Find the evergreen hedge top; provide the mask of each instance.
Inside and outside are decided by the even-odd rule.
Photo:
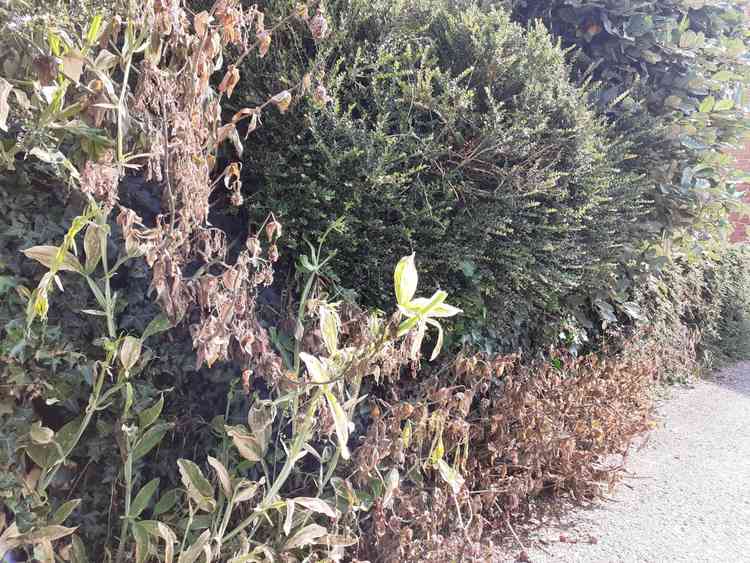
[[[340,216],[346,227],[330,241],[339,252],[332,268],[343,286],[357,288],[369,304],[387,302],[390,273],[398,256],[417,250],[424,279],[461,297],[471,319],[485,318],[510,349],[528,343],[527,321],[564,314],[564,297],[599,285],[630,241],[642,206],[636,181],[618,169],[626,149],[586,105],[586,92],[571,84],[563,52],[540,24],[525,31],[502,11],[469,6],[459,11],[441,2],[354,2],[329,6],[336,27],[324,50],[311,56],[328,68],[324,81],[335,102],[324,108],[298,107],[290,119],[278,120],[259,131],[244,163],[252,190],[250,208],[278,210],[292,245],[300,245],[302,236],[314,237]],[[291,81],[312,61],[285,56],[245,69],[243,76],[285,72]],[[243,91],[251,100],[259,93]]]

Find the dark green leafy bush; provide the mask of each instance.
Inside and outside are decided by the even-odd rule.
[[[556,0],[541,2],[533,0],[509,0],[504,4],[512,10],[514,19],[528,25],[539,19],[568,47],[575,47],[576,76],[592,76],[599,84],[592,99],[616,121],[618,130],[628,135],[639,158],[630,161],[629,169],[642,173],[651,186],[654,202],[651,216],[654,230],[664,230],[671,236],[682,235],[681,228],[695,228],[718,233],[728,226],[723,211],[737,204],[732,158],[725,154],[727,144],[737,144],[749,128],[744,111],[747,106],[750,69],[748,62],[748,28],[742,1],[662,0],[656,2]]]
[[[246,151],[245,170],[252,193],[249,200],[256,210],[276,209],[285,226],[290,248],[299,247],[303,236],[316,236],[336,218],[344,218],[344,229],[331,240],[339,251],[332,267],[341,285],[360,291],[366,302],[384,304],[388,299],[388,276],[398,256],[416,250],[420,257],[420,269],[433,286],[441,285],[461,296],[468,317],[490,328],[495,344],[507,349],[527,347],[544,333],[547,323],[565,314],[565,297],[600,285],[627,246],[638,242],[639,220],[645,206],[636,177],[623,172],[628,149],[585,104],[587,92],[569,83],[564,53],[541,25],[525,31],[501,11],[467,6],[458,12],[442,2],[356,2],[334,3],[329,9],[335,23],[333,35],[313,57],[329,68],[323,80],[334,103],[316,109],[302,102],[293,117],[260,130]],[[292,83],[308,59],[296,60],[300,50],[285,49],[282,56],[245,65],[246,76],[286,73]],[[239,104],[248,106],[257,94],[240,88]]]

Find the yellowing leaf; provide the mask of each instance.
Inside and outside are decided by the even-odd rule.
[[[327,534],[327,530],[323,527],[317,524],[311,524],[301,529],[288,539],[281,551],[287,551],[315,543],[315,540]]]
[[[0,77],[0,130],[7,131],[7,119],[9,114],[10,108],[8,100],[10,93],[14,87],[5,79]]]
[[[183,459],[179,459],[177,463],[183,484],[185,485],[188,495],[193,501],[199,509],[208,512],[212,512],[216,506],[216,502],[213,496],[214,492],[211,484],[205,477],[200,469],[196,464],[189,460]]]
[[[293,499],[289,499],[296,503],[311,511],[323,514],[333,519],[337,518],[339,515],[338,511],[323,500],[319,498],[309,497],[296,497]]]
[[[229,474],[225,466],[217,459],[207,455],[207,460],[216,473],[224,493],[227,498],[231,498],[232,494],[232,486]]]
[[[314,382],[319,383],[331,379],[328,376],[328,370],[320,360],[316,357],[304,352],[300,352],[300,359],[304,362],[311,380]]]
[[[405,306],[409,304],[415,295],[418,283],[418,275],[414,261],[415,255],[414,254],[402,258],[396,266],[394,274],[394,284],[397,301],[399,305]]]
[[[325,391],[325,396],[330,408],[334,420],[335,430],[338,440],[342,458],[349,459],[350,455],[347,444],[349,436],[347,415],[334,395],[329,391]]]
[[[225,430],[232,439],[240,454],[243,458],[249,461],[257,462],[262,459],[262,447],[256,436],[251,435],[244,426],[233,426],[225,425]]]
[[[26,256],[39,262],[48,268],[52,268],[58,260],[58,252],[61,250],[56,246],[41,245],[22,250]],[[83,268],[75,256],[65,250],[60,258],[59,264],[55,265],[57,270],[70,271],[81,273]]]
[[[336,311],[329,307],[325,306],[321,306],[319,313],[320,317],[320,330],[327,349],[330,356],[334,355],[338,348],[338,336],[340,328],[340,320]]]
[[[140,339],[132,336],[126,336],[124,339],[120,349],[119,356],[122,365],[125,370],[128,371],[136,364],[141,355],[142,343]]]
[[[463,477],[452,467],[442,459],[437,460],[437,466],[440,474],[443,479],[452,489],[453,493],[457,495],[460,491],[464,483]]]

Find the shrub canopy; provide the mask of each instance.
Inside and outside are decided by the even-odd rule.
[[[461,297],[470,319],[488,318],[495,334],[509,349],[530,344],[531,324],[544,327],[542,319],[563,314],[565,297],[599,285],[634,238],[644,206],[636,176],[622,172],[628,146],[609,131],[586,103],[587,92],[571,83],[564,53],[541,24],[524,30],[500,10],[469,6],[457,11],[442,2],[354,2],[330,5],[335,33],[318,52],[295,59],[302,50],[285,49],[276,59],[250,62],[242,74],[254,77],[285,71],[292,82],[311,57],[329,69],[323,79],[334,102],[316,110],[302,103],[291,118],[262,129],[246,152],[245,167],[254,189],[249,204],[258,209],[272,208],[280,213],[292,246],[325,230],[334,219],[344,217],[345,228],[331,240],[338,253],[332,268],[343,286],[359,290],[367,302],[383,304],[388,298],[389,273],[398,256],[417,250],[425,278]],[[245,89],[239,104],[248,105],[259,93]]]

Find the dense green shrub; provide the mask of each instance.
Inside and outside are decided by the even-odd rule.
[[[328,7],[335,23],[333,36],[312,57],[328,69],[323,81],[334,102],[320,109],[301,103],[291,118],[258,131],[245,154],[245,170],[252,193],[248,204],[256,210],[275,209],[284,223],[290,247],[299,247],[302,237],[320,234],[335,218],[344,218],[344,229],[331,239],[338,252],[332,267],[342,286],[358,290],[367,302],[383,304],[388,300],[388,276],[398,255],[417,250],[421,268],[429,282],[461,295],[468,317],[493,327],[495,344],[511,349],[527,345],[565,312],[564,298],[599,285],[627,245],[640,242],[634,234],[644,207],[637,178],[622,171],[628,147],[613,135],[585,104],[586,91],[570,84],[564,53],[541,25],[525,31],[501,11],[468,5],[458,12],[443,2],[388,2],[340,2]],[[285,49],[283,55],[246,64],[242,74],[252,77],[285,72],[292,83],[308,58],[294,59],[302,50]],[[261,94],[239,87],[238,107],[251,104]],[[293,34],[279,40],[296,41]]]
[[[540,2],[533,0],[509,0],[503,4],[512,10],[514,19],[528,26],[539,19],[568,47],[575,47],[576,77],[591,76],[600,83],[591,98],[615,120],[618,128],[633,142],[639,158],[630,161],[629,169],[642,173],[650,184],[655,204],[652,209],[653,227],[672,236],[683,228],[694,228],[719,232],[728,225],[723,211],[737,204],[732,171],[732,159],[725,154],[727,145],[736,144],[748,130],[748,121],[743,112],[748,102],[747,85],[750,81],[747,20],[743,13],[745,1],[661,0],[656,2],[555,0]]]

